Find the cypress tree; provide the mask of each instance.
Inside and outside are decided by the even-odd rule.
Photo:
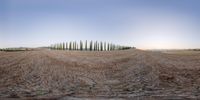
[[[71,45],[71,50],[73,50],[73,41]]]
[[[74,48],[73,46],[74,49],[73,50],[77,49],[75,48],[76,46],[75,47],[75,42],[73,42],[74,46],[73,44]]]
[[[111,44],[107,43],[107,51],[110,51],[110,45]]]
[[[85,49],[87,52],[87,41],[86,39],[85,45]]]
[[[77,42],[76,49],[79,50],[78,48],[78,44]]]
[[[73,50],[75,50],[75,42],[73,42]]]
[[[62,43],[60,43],[60,50],[62,50]]]
[[[57,50],[59,50],[59,42],[57,45]]]
[[[68,42],[66,42],[66,50],[68,50]]]
[[[77,50],[77,44],[75,40],[75,50]]]
[[[111,42],[110,46],[111,52],[113,49],[113,44]]]
[[[97,51],[101,50],[100,49],[99,46],[100,48],[99,43],[98,41],[97,46]]]
[[[112,49],[112,44],[110,42],[109,47],[110,52]]]
[[[106,42],[104,42],[104,51],[106,51]]]
[[[81,48],[83,51],[83,42],[81,40]]]
[[[103,50],[103,43],[101,41],[101,46],[100,47],[102,52]]]
[[[76,40],[74,43],[74,50],[78,50],[76,48]]]
[[[63,50],[65,50],[65,43],[63,41]]]
[[[92,51],[91,47],[92,49],[92,41],[90,41],[90,46],[89,47],[90,51]]]
[[[112,48],[112,43],[110,43],[110,48],[109,46],[111,52]]]
[[[96,40],[96,52],[98,49],[98,42]]]
[[[97,42],[95,42],[94,47],[94,51],[98,50],[97,49]]]
[[[79,50],[78,47],[78,42],[76,42],[76,49]]]
[[[112,50],[114,50],[114,44],[112,44]]]
[[[94,51],[96,51],[96,42],[94,42]]]
[[[61,43],[59,43],[59,50],[61,50]]]
[[[83,48],[82,41],[80,39],[80,49],[82,52]]]
[[[76,50],[78,50],[78,42],[76,42]]]
[[[51,51],[53,47],[51,43],[50,47]],[[0,50],[1,52],[1,47]]]
[[[62,50],[62,43],[60,43],[60,50]]]
[[[76,40],[74,43],[74,50],[76,50]]]
[[[59,44],[57,44],[57,50],[59,50]]]
[[[96,44],[96,51],[98,51],[98,41]]]
[[[74,42],[72,42],[72,50],[74,50]]]
[[[69,44],[69,50],[73,49],[71,47],[71,41]]]

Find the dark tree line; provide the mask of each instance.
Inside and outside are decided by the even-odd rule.
[[[96,42],[91,41],[87,41],[87,39],[84,43],[83,41],[78,42],[74,41],[66,42],[54,44],[53,43],[50,47],[50,49],[55,50],[73,50],[88,51],[106,51],[121,50],[130,49],[133,47],[126,46],[116,45],[112,43],[103,42],[101,41],[102,42],[94,41]]]

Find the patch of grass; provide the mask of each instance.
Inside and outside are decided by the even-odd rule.
[[[42,89],[36,91],[36,95],[39,96],[44,95],[49,93],[49,91],[45,90],[40,90]]]

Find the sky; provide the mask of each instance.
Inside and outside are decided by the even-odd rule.
[[[55,43],[71,41],[89,40],[98,41],[106,41],[122,45],[133,46],[142,49],[179,49],[200,48],[200,0],[0,0],[0,48],[13,47],[33,47],[48,46]]]

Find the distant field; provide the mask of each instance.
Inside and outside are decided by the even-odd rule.
[[[165,51],[162,53],[172,54],[185,55],[191,55],[200,54],[200,51],[186,50],[168,50],[170,51]]]
[[[16,52],[6,52],[0,51],[0,100],[15,98],[15,100],[22,99],[27,100],[25,99],[58,100],[83,100],[81,99],[92,100],[94,99],[99,100],[111,99],[120,100],[134,99],[149,100],[158,100],[165,99],[163,100],[178,99],[200,99],[200,53],[197,51],[177,51],[157,52],[143,51],[134,49],[117,51],[103,51],[99,52],[79,51],[65,51],[41,49],[39,50]]]
[[[28,48],[3,48],[5,49],[0,49],[0,51],[8,52],[12,52],[23,51],[30,51],[34,49]]]

